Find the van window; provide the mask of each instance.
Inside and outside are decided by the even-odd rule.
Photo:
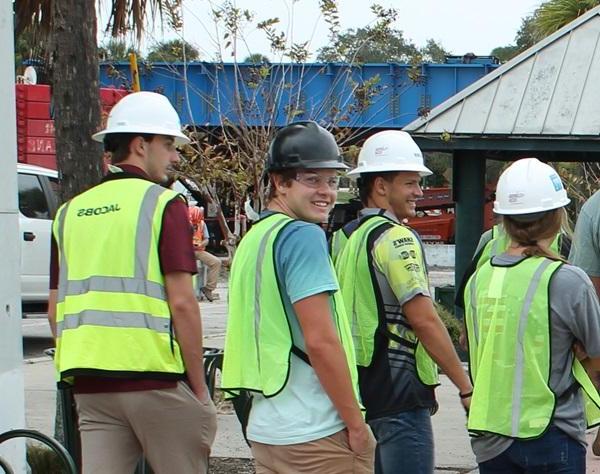
[[[39,179],[36,175],[18,173],[18,187],[19,207],[20,211],[24,216],[37,219],[51,219],[51,214],[47,199]]]

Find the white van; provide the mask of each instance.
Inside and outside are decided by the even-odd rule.
[[[49,290],[49,268],[51,233],[52,220],[57,210],[58,178],[56,171],[32,165],[20,164],[17,165],[18,177],[19,219],[20,227],[21,251],[21,289],[23,309],[25,312],[36,311],[44,311],[47,303]]]

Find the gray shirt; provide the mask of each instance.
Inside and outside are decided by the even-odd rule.
[[[585,272],[575,266],[564,264],[554,275],[550,283],[551,335],[551,372],[549,384],[551,390],[559,396],[553,418],[552,424],[582,444],[586,445],[585,436],[586,424],[583,409],[583,401],[580,391],[561,397],[575,382],[571,369],[574,357],[572,347],[575,340],[581,341],[590,357],[600,357],[600,308],[594,287]],[[495,435],[486,435],[470,440],[478,463],[484,462],[498,456],[512,444],[513,439]],[[492,264],[503,266],[510,266],[520,261],[525,257],[509,255],[505,253],[492,258]]]
[[[569,259],[571,263],[583,269],[589,276],[596,277],[600,277],[600,192],[595,192],[586,202],[581,209],[577,221]]]

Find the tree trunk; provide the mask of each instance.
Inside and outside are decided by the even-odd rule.
[[[102,145],[92,140],[91,135],[100,128],[100,119],[96,14],[94,0],[53,0],[52,5],[52,20],[53,26],[52,37],[52,73],[54,114],[56,143],[56,156],[60,179],[60,201],[65,201],[98,183],[102,176]],[[73,440],[65,440],[65,432],[70,433],[73,427],[63,427],[63,418],[57,401],[55,428],[55,436],[64,443]]]
[[[99,130],[101,121],[99,95],[97,35],[95,0],[53,0],[52,5],[53,39],[53,96],[56,137],[56,155],[61,184],[60,197],[63,202],[93,186],[99,182],[102,176],[102,145],[92,140],[91,135]]]

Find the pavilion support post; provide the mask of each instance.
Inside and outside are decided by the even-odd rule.
[[[457,150],[453,156],[453,194],[455,202],[456,223],[455,230],[455,289],[459,288],[463,276],[471,260],[483,230],[483,215],[485,192],[486,161],[481,152]],[[463,316],[457,314],[458,318]]]

